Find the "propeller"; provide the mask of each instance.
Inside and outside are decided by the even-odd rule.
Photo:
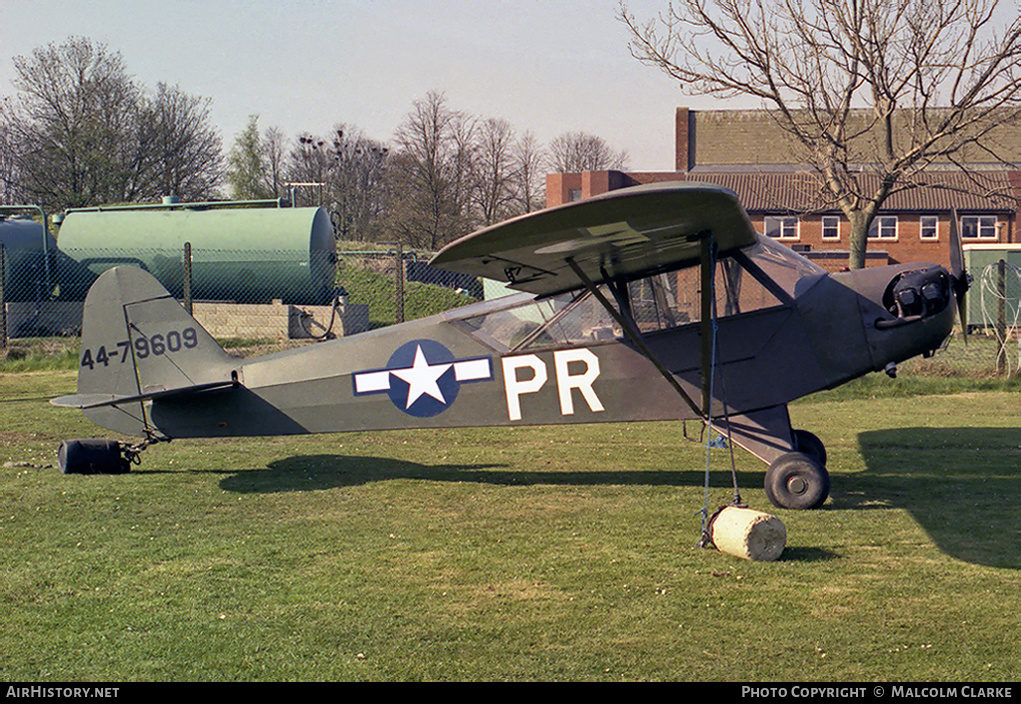
[[[959,229],[959,220],[956,209],[951,212],[950,235],[950,269],[957,308],[957,313],[962,329],[962,333],[966,343],[968,334],[966,293],[972,283],[972,278],[965,268],[963,245]]]

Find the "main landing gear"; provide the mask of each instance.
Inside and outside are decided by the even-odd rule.
[[[830,485],[829,475],[825,467],[826,457],[825,447],[817,437],[808,431],[794,430],[794,451],[782,454],[771,463],[765,474],[764,488],[769,500],[778,507],[792,509],[812,509],[821,506],[828,496]]]

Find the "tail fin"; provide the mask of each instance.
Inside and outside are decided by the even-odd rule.
[[[52,400],[55,405],[83,408],[88,419],[106,428],[131,435],[147,435],[151,428],[147,415],[147,400],[236,384],[234,373],[236,362],[153,276],[135,267],[115,267],[102,274],[89,290],[84,306],[77,395]]]

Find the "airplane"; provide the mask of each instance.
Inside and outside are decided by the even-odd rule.
[[[396,429],[678,420],[700,422],[767,463],[763,487],[772,504],[785,509],[813,509],[825,503],[830,489],[825,446],[811,431],[791,428],[789,402],[882,369],[893,375],[899,361],[936,352],[950,335],[969,280],[957,256],[949,270],[936,264],[901,264],[830,273],[780,243],[757,233],[733,190],[705,183],[673,182],[632,187],[514,218],[457,240],[439,251],[429,263],[445,270],[503,281],[516,293],[393,326],[255,358],[231,357],[150,274],[134,267],[117,267],[104,272],[89,290],[84,309],[77,394],[51,400],[54,405],[81,409],[92,423],[142,440],[138,444],[96,439],[66,440],[58,450],[59,466],[64,473],[126,472],[148,445],[180,438],[214,438]]]

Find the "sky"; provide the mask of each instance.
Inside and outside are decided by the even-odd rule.
[[[449,107],[483,118],[505,118],[518,133],[532,132],[543,144],[565,132],[582,131],[602,137],[616,150],[627,150],[633,171],[672,171],[675,108],[718,106],[681,95],[677,81],[631,57],[626,28],[616,17],[619,0],[181,0],[0,0],[0,96],[13,96],[13,56],[30,56],[33,49],[81,35],[120,53],[130,74],[150,89],[160,82],[179,86],[185,93],[211,98],[210,118],[228,150],[253,113],[262,129],[276,125],[291,139],[302,133],[325,134],[342,122],[381,142],[389,140],[414,103],[434,90],[445,93]],[[628,9],[641,18],[652,18],[666,0],[628,0]]]

